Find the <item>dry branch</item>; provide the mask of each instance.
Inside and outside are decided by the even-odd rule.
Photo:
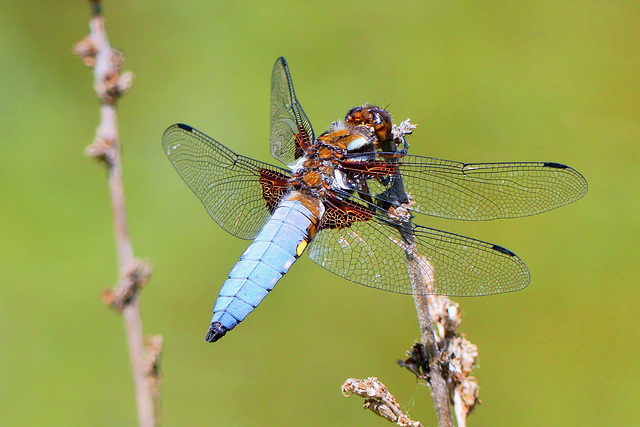
[[[478,348],[462,335],[458,334],[457,329],[461,321],[461,315],[458,305],[445,296],[437,296],[429,295],[425,297],[434,331],[435,345],[439,354],[438,358],[429,357],[425,346],[421,343],[416,343],[408,353],[409,357],[406,361],[399,361],[400,365],[408,369],[418,377],[431,383],[436,378],[432,368],[435,362],[439,369],[439,377],[445,382],[448,393],[448,402],[453,403],[458,427],[464,427],[466,423],[466,417],[480,402],[478,395],[479,389],[476,379],[470,375],[478,356]]]
[[[469,376],[477,358],[477,347],[456,333],[462,317],[457,305],[446,297],[434,296],[434,270],[428,259],[419,253],[414,240],[410,209],[412,202],[410,196],[405,194],[406,203],[389,207],[389,215],[398,225],[404,241],[403,248],[405,252],[414,301],[421,332],[421,343],[415,345],[408,360],[400,363],[429,383],[431,387],[438,420],[440,426],[453,426],[450,403],[453,403],[459,427],[466,425],[466,417],[478,402],[478,386],[476,380]],[[393,136],[396,146],[408,148],[404,135],[411,134],[415,127],[408,120],[393,128]],[[404,187],[400,184],[396,190],[404,192]]]
[[[156,410],[153,403],[158,401],[159,363],[163,339],[156,337],[151,341],[152,353],[146,354],[138,299],[139,291],[147,282],[152,270],[148,263],[135,258],[127,226],[120,146],[116,109],[116,103],[131,87],[133,76],[131,72],[123,72],[121,66],[124,58],[120,52],[112,48],[106,33],[104,17],[101,10],[101,1],[91,0],[92,12],[89,35],[74,46],[74,51],[87,66],[93,69],[94,79],[94,88],[101,101],[100,114],[101,119],[93,143],[87,147],[85,153],[103,162],[108,170],[108,181],[111,198],[117,254],[119,266],[119,279],[115,289],[103,292],[103,300],[117,311],[122,313],[126,331],[136,391],[139,425],[146,427],[156,426]]]
[[[420,422],[411,420],[411,418],[403,412],[395,397],[389,392],[386,386],[375,377],[370,377],[365,380],[361,380],[353,378],[346,380],[342,386],[342,392],[345,397],[355,394],[361,397],[365,398],[364,409],[368,409],[380,416],[403,427],[423,427]]]
[[[404,191],[404,187],[400,181],[396,188],[397,192],[403,192],[407,203],[389,207],[389,217],[399,225],[399,229],[404,241],[403,248],[405,252],[409,277],[412,287],[412,291],[421,333],[422,342],[425,350],[426,361],[429,367],[429,381],[439,426],[444,427],[454,427],[449,402],[449,394],[446,381],[440,361],[440,356],[433,325],[432,318],[426,294],[433,294],[433,278],[421,273],[432,272],[433,268],[424,268],[430,264],[427,259],[420,255],[415,244],[415,237],[412,231],[412,227],[410,207],[412,203],[410,197]],[[397,147],[409,148],[404,136],[412,133],[416,126],[411,124],[409,118],[398,126],[393,126],[392,133],[394,142]]]
[[[440,360],[441,359],[432,320],[432,316],[428,300],[428,296],[424,294],[425,290],[429,291],[432,287],[432,278],[420,276],[419,272],[426,270],[420,266],[428,261],[418,254],[415,245],[412,241],[405,249],[410,278],[412,285],[416,310],[421,332],[421,338],[424,349],[425,360],[428,366],[428,381],[431,386],[434,403],[439,424],[442,427],[454,427],[450,408],[447,384]]]
[[[405,192],[400,173],[390,184],[396,194],[398,202],[392,204],[387,211],[388,217],[396,226],[404,241],[399,244],[405,252],[408,272],[420,327],[422,341],[419,354],[415,360],[409,359],[401,364],[428,381],[431,387],[433,399],[439,426],[446,427],[453,427],[453,422],[450,405],[451,398],[448,388],[447,378],[443,368],[442,358],[434,329],[428,295],[433,293],[433,276],[429,277],[433,270],[425,257],[420,255],[415,244],[415,237],[413,230],[411,210],[412,199]],[[416,126],[407,119],[397,126],[392,125],[392,138],[383,146],[383,151],[406,153],[409,146],[406,140],[405,136],[412,133]],[[359,389],[365,388],[371,393],[375,393],[377,379],[373,377],[364,382],[357,383]],[[371,409],[380,415],[385,417],[387,405],[382,405],[371,401],[365,408]],[[361,380],[350,379],[343,386],[343,394],[345,386],[355,387],[353,383]],[[385,409],[382,413],[379,408]],[[459,401],[465,400],[460,397]]]

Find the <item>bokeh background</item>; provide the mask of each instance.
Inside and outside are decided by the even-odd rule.
[[[289,62],[300,101],[319,132],[353,106],[367,102],[388,105],[397,122],[409,117],[419,126],[410,141],[412,153],[471,162],[531,160],[565,162],[583,173],[590,183],[589,195],[573,205],[539,216],[473,224],[419,217],[420,223],[500,244],[522,256],[532,273],[531,286],[514,294],[458,300],[464,312],[462,330],[480,349],[480,364],[476,371],[483,403],[469,419],[472,426],[640,425],[638,288],[640,91],[640,3],[633,1],[530,1],[298,2],[126,1],[106,1],[107,28],[113,45],[125,52],[125,67],[137,75],[132,91],[119,105],[128,213],[136,255],[151,260],[157,269],[141,298],[145,332],[164,335],[162,415],[163,425],[388,425],[361,407],[361,398],[344,399],[339,388],[347,377],[379,376],[416,420],[436,424],[428,389],[394,364],[419,335],[411,298],[365,288],[340,279],[305,258],[298,262],[253,315],[217,345],[202,344],[218,288],[248,243],[226,234],[211,220],[168,162],[160,147],[160,135],[171,123],[188,122],[237,151],[269,163],[269,81],[273,62],[282,54]],[[86,35],[89,16],[87,1],[0,2],[0,412],[3,425],[136,425],[136,416],[127,349],[121,319],[103,306],[98,294],[117,280],[109,198],[103,168],[82,154],[96,132],[99,104],[92,89],[92,74],[71,54],[72,45]]]

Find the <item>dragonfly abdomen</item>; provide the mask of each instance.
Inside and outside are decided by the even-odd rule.
[[[205,341],[215,342],[240,323],[248,314],[252,312],[303,252],[315,233],[322,209],[321,204],[317,210],[301,199],[301,194],[295,191],[284,198],[280,203],[255,240],[244,253],[229,274],[221,289],[215,305],[211,325]]]

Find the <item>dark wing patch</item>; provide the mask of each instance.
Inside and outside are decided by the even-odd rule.
[[[341,169],[346,172],[358,175],[366,178],[364,179],[381,178],[396,175],[399,169],[398,164],[386,161],[352,161],[346,160],[340,162]]]
[[[260,177],[259,182],[263,190],[263,198],[270,213],[272,214],[285,193],[289,190],[289,176],[283,173],[268,169],[259,168],[257,171]]]
[[[374,211],[349,200],[342,200],[334,196],[329,196],[325,201],[325,211],[320,224],[320,229],[339,229],[349,227],[356,221],[368,221],[373,217]]]

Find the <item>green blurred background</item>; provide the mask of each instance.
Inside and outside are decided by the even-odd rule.
[[[419,125],[410,141],[412,153],[471,162],[531,160],[565,162],[583,173],[591,185],[587,198],[557,211],[518,220],[470,223],[419,218],[417,222],[504,245],[523,257],[532,273],[531,286],[515,294],[458,300],[464,311],[462,330],[480,348],[480,366],[476,370],[483,403],[469,420],[471,426],[640,425],[638,366],[638,241],[640,234],[637,168],[640,148],[640,3],[634,1],[358,2],[234,1],[118,1],[106,1],[107,28],[113,45],[125,52],[125,67],[136,74],[135,86],[119,107],[129,222],[136,255],[151,260],[157,269],[141,300],[145,332],[164,335],[162,415],[163,425],[389,425],[361,408],[362,399],[341,397],[340,386],[347,377],[379,376],[416,420],[436,424],[428,390],[394,363],[419,335],[412,299],[354,285],[325,271],[306,258],[298,262],[259,309],[217,345],[202,344],[215,298],[225,276],[248,244],[225,233],[210,219],[159,148],[162,131],[174,122],[190,123],[241,153],[272,163],[268,144],[270,72],[280,54],[288,59],[300,100],[318,132],[355,105],[367,102],[388,105],[397,122],[409,117]],[[3,425],[135,425],[136,417],[127,349],[121,319],[103,306],[98,294],[117,279],[109,197],[103,168],[82,154],[96,132],[99,105],[92,88],[92,76],[70,50],[86,34],[90,10],[86,1],[9,1],[0,4],[0,332],[0,412]]]

